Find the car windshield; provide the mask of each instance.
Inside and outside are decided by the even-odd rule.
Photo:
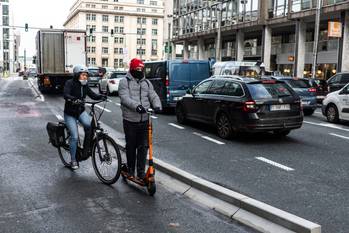
[[[309,82],[305,80],[299,79],[301,80],[288,79],[290,80],[285,80],[285,82],[286,82],[293,88],[310,88],[311,86]]]
[[[98,76],[99,74],[99,70],[97,69],[89,69],[89,74],[92,76]]]
[[[126,75],[126,73],[112,73],[110,77],[108,78],[111,79],[115,79],[124,78]]]
[[[247,86],[253,99],[267,99],[283,97],[292,95],[286,84],[282,83],[250,83],[252,84],[247,84]]]

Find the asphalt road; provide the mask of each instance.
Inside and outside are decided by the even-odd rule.
[[[349,203],[348,199],[349,187],[349,152],[349,124],[345,123],[337,125],[328,124],[318,108],[313,116],[306,117],[302,128],[294,131],[286,138],[280,139],[267,134],[249,135],[242,138],[227,140],[220,139],[216,134],[214,129],[205,125],[192,123],[187,125],[178,125],[174,114],[158,115],[154,125],[155,156],[182,169],[201,177],[269,204],[304,218],[322,225],[323,232],[331,232],[342,233],[349,232],[348,227]],[[111,127],[122,132],[122,123],[118,97],[111,97],[112,103],[106,104],[109,112],[105,112],[102,121]]]
[[[45,128],[47,121],[57,121],[57,112],[62,106],[61,96],[53,96],[47,97],[45,102],[40,101],[26,82],[17,78],[8,80],[0,80],[0,117],[1,121],[0,142],[0,232],[130,232],[233,232],[242,233],[255,231],[223,217],[204,207],[197,205],[190,200],[159,185],[156,197],[150,197],[140,190],[119,182],[111,186],[102,185],[94,174],[90,160],[83,163],[78,171],[73,172],[63,167],[59,159],[56,149],[49,144]]]
[[[279,139],[267,134],[249,135],[234,140],[224,140],[217,137],[213,128],[200,124],[178,125],[173,114],[158,115],[154,122],[154,130],[155,156],[171,164],[196,175],[284,210],[322,225],[323,232],[331,232],[341,233],[348,232],[349,221],[347,217],[349,212],[349,206],[348,195],[349,187],[348,183],[349,177],[348,167],[349,163],[348,152],[349,129],[348,124],[333,125],[327,123],[318,109],[313,116],[305,117],[303,128],[293,131],[287,138]],[[118,97],[110,97],[111,102],[106,105],[107,109],[102,118],[103,122],[118,131],[123,132],[120,106]],[[62,112],[64,102],[61,96],[45,96],[46,103],[58,112]]]

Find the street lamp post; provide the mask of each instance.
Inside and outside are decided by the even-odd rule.
[[[321,10],[322,0],[317,0],[316,16],[315,27],[314,39],[313,50],[313,56],[312,73],[312,79],[315,79],[316,71],[318,47],[319,35],[320,20]]]
[[[167,15],[168,19],[168,32],[167,47],[167,60],[170,60],[171,56],[170,47],[171,49],[171,23],[170,18],[173,16],[171,15]]]

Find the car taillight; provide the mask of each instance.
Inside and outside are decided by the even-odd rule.
[[[316,92],[316,88],[310,88],[309,87],[308,92]]]
[[[169,80],[167,75],[165,82],[165,86],[168,87],[169,85]]]
[[[244,103],[243,110],[245,112],[255,112],[257,110],[257,106],[255,102],[256,101],[247,101]]]
[[[114,80],[110,80],[109,83],[114,84],[115,84],[115,81]]]

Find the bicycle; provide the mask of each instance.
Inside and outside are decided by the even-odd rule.
[[[81,145],[80,137],[78,137],[78,146],[76,154],[76,157],[79,163],[80,162],[89,158],[92,157],[92,162],[94,170],[98,178],[105,184],[110,185],[115,183],[119,179],[121,171],[121,155],[120,150],[117,144],[104,130],[101,126],[99,121],[104,112],[104,110],[101,112],[98,119],[95,110],[95,105],[104,101],[103,99],[102,101],[90,102],[84,102],[91,105],[91,110],[90,115],[92,116],[91,129],[92,130],[91,137],[91,144],[92,146],[89,154],[84,159],[82,155],[84,150]],[[58,123],[63,130],[60,141],[57,146],[58,151],[60,158],[62,162],[66,167],[70,168],[70,161],[71,159],[69,143],[70,135],[69,131],[64,122],[62,121]],[[111,175],[104,175],[104,169],[112,166],[113,164],[117,167],[111,170]],[[50,141],[52,141],[50,135]]]

